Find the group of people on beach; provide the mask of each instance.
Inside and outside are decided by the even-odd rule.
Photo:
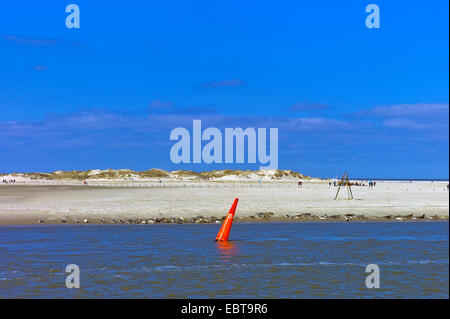
[[[329,182],[329,186],[331,187],[332,183],[334,187],[339,186],[358,186],[365,187],[366,185],[367,184],[360,182],[362,183],[356,182],[348,182],[350,183],[344,182],[342,183],[341,181],[337,182],[338,181],[333,181],[333,183]],[[376,186],[376,182],[371,180],[368,183],[369,188],[372,188]]]
[[[6,184],[10,183],[8,184],[14,184],[16,182],[14,178],[14,180],[9,180],[3,179],[3,181],[2,182]]]

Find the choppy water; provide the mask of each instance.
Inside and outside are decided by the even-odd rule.
[[[186,298],[355,298],[449,298],[449,222],[366,222],[328,223],[235,223],[230,237],[234,240],[226,244],[213,241],[220,225],[109,225],[0,227],[0,298],[26,297],[95,298],[111,297]],[[365,265],[376,263],[380,269],[381,289],[367,289],[365,285]],[[69,289],[65,287],[66,264],[78,264],[81,274],[81,289]]]

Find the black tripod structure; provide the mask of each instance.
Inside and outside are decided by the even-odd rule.
[[[353,198],[353,196],[349,180],[347,172],[345,172],[338,183],[338,189],[336,195],[334,199],[335,200],[337,199],[341,188],[341,186],[347,188],[348,200],[352,200]]]

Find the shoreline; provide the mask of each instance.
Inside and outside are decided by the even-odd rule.
[[[327,181],[315,182],[305,180],[300,188],[296,181],[236,182],[196,182],[182,181],[178,182],[145,184],[141,186],[121,186],[114,181],[107,185],[84,185],[14,184],[0,184],[0,225],[127,224],[221,224],[234,198],[240,198],[235,219],[236,222],[304,222],[355,221],[432,221],[449,219],[449,194],[446,188],[448,182],[424,181],[377,181],[377,186],[372,188],[360,186],[352,187],[354,200],[346,200],[347,193],[345,189],[341,190],[339,199],[334,200],[337,189]]]
[[[70,226],[110,225],[115,225],[119,226],[126,225],[140,225],[144,226],[149,225],[206,225],[210,224],[221,225],[223,221],[218,219],[219,223],[214,220],[207,220],[199,222],[193,221],[173,221],[170,219],[165,219],[161,221],[147,220],[138,219],[134,220],[126,220],[113,222],[111,219],[102,221],[94,218],[86,219],[89,221],[85,223],[83,219],[77,221],[70,219],[64,222],[55,220],[46,220],[42,218],[41,219],[17,220],[0,220],[0,226]],[[246,217],[240,218],[238,217],[234,219],[234,223],[256,224],[267,223],[331,223],[336,222],[340,223],[359,222],[365,223],[366,222],[425,222],[449,221],[449,218],[444,216],[431,216],[423,218],[422,216],[417,217],[413,216],[412,218],[405,216],[388,216],[380,218],[369,218],[365,216],[358,216],[348,221],[344,218],[339,218],[321,219],[313,214],[313,218],[307,219],[299,219],[289,218],[283,219],[279,218],[267,219],[250,218]]]

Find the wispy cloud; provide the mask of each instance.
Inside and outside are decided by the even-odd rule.
[[[175,108],[168,113],[173,114],[196,115],[213,114],[219,113],[218,112],[215,108],[206,106],[189,106],[191,107],[187,107]]]
[[[436,103],[432,104],[426,103],[420,103],[418,104],[402,104],[387,106],[379,106],[372,108],[359,111],[351,114],[353,117],[360,118],[421,118],[428,117],[426,118],[435,117],[448,116],[449,110],[449,103],[443,103],[440,104]]]
[[[393,129],[412,130],[425,130],[444,131],[449,129],[449,124],[448,120],[449,114],[449,103],[420,103],[418,104],[402,104],[386,106],[379,106],[368,109],[362,110],[346,115],[347,119],[366,121],[378,123],[382,126]]]
[[[0,148],[2,152],[0,171],[17,171],[29,166],[34,170],[47,166],[52,170],[62,167],[70,169],[78,168],[78,163],[86,163],[85,168],[103,166],[110,167],[113,160],[122,167],[134,167],[138,161],[141,168],[155,167],[174,168],[170,162],[168,154],[173,143],[169,139],[170,131],[177,127],[184,127],[191,130],[194,118],[202,120],[202,128],[213,127],[223,130],[228,127],[279,128],[279,153],[280,163],[285,163],[285,168],[301,170],[305,162],[326,165],[348,165],[349,156],[366,165],[385,165],[388,160],[396,165],[409,159],[413,155],[425,162],[438,158],[448,157],[448,131],[445,135],[435,127],[430,129],[429,123],[422,123],[416,120],[394,119],[386,119],[379,123],[362,122],[358,119],[348,119],[344,120],[316,117],[252,116],[233,116],[212,112],[209,108],[179,107],[172,106],[164,113],[149,112],[131,113],[93,109],[63,114],[50,114],[40,121],[0,121]],[[30,158],[40,158],[36,163]]]
[[[213,114],[218,113],[216,109],[212,106],[180,106],[171,101],[166,101],[156,100],[151,102],[145,111],[152,114],[161,114],[159,115],[168,114],[192,115]]]
[[[156,100],[149,103],[148,110],[158,110],[171,108],[174,106],[174,102],[170,101],[166,101]]]
[[[419,121],[410,119],[398,118],[389,119],[382,121],[382,124],[387,127],[401,129],[424,130],[437,130],[448,129],[448,125],[442,122],[441,123],[431,122]]]
[[[214,81],[202,83],[201,86],[203,88],[216,88],[235,87],[242,86],[248,84],[244,81],[239,79],[229,79],[231,80]]]

